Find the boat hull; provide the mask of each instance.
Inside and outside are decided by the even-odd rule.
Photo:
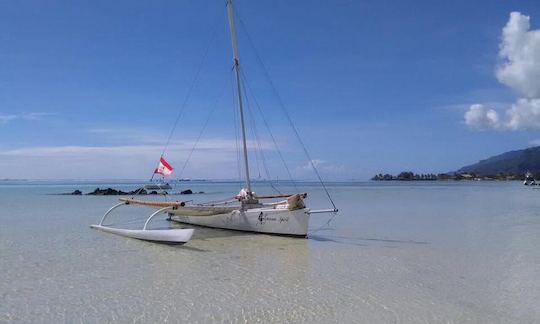
[[[177,229],[155,230],[134,230],[114,228],[105,226],[97,225],[91,225],[92,228],[100,230],[106,232],[123,236],[149,241],[158,242],[179,244],[183,244],[189,241],[193,234],[194,229]]]
[[[226,213],[208,216],[193,216],[182,214],[184,212],[180,209],[169,212],[170,219],[181,223],[216,228],[271,234],[300,236],[304,237],[307,236],[309,221],[309,209],[305,208],[296,210],[281,209],[259,208],[250,209],[245,211],[241,210],[236,210]]]

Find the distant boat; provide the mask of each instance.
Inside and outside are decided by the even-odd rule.
[[[170,184],[166,183],[152,183],[148,184],[145,184],[143,187],[144,189],[149,190],[168,190],[172,189],[172,186]]]
[[[525,180],[524,180],[523,184],[527,186],[532,186],[536,185],[535,179],[534,178],[531,172],[527,172],[525,176]]]

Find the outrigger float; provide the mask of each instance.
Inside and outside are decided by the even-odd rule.
[[[110,208],[103,216],[99,224],[89,226],[92,228],[106,232],[147,241],[175,244],[183,244],[189,241],[193,235],[194,229],[146,229],[151,220],[158,215],[166,213],[186,204],[182,202],[168,202],[146,201],[125,198],[121,198],[119,203]],[[114,210],[122,206],[133,205],[141,205],[158,208],[158,210],[151,214],[147,219],[142,229],[138,230],[115,228],[103,225],[108,215]]]

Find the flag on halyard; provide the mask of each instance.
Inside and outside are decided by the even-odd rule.
[[[171,174],[173,170],[173,167],[165,160],[163,156],[159,158],[160,159],[158,167],[156,168],[154,172],[155,174],[159,174],[163,176],[167,176]]]

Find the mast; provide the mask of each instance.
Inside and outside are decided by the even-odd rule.
[[[237,41],[237,37],[234,18],[234,12],[233,7],[232,0],[227,0],[227,10],[230,30],[231,38],[231,42],[233,54],[233,60],[236,77],[237,92],[239,105],[240,119],[241,128],[242,134],[243,150],[245,169],[246,183],[248,192],[248,196],[251,201],[252,193],[250,177],[249,171],[248,152],[247,146],[245,126],[243,109],[243,105],[240,80],[240,67],[238,54]]]

